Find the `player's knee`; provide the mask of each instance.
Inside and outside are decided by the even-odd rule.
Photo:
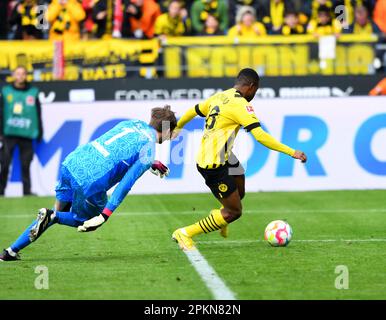
[[[241,207],[236,209],[235,209],[233,213],[234,219],[235,220],[239,219],[241,217],[242,213],[242,209]]]
[[[236,220],[240,218],[242,214],[242,206],[238,207],[227,208],[228,215],[228,219],[225,219],[229,222],[231,222]]]

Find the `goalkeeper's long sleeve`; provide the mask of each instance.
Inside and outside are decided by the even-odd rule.
[[[260,127],[257,127],[251,131],[256,140],[262,144],[270,149],[284,153],[292,157],[294,155],[295,151],[295,150],[282,143],[278,141]]]
[[[111,214],[120,204],[126,196],[131,189],[134,184],[142,174],[150,168],[153,161],[153,159],[150,161],[146,161],[142,159],[138,159],[130,168],[116,187],[105,207],[105,209],[109,209],[105,213],[107,212]]]

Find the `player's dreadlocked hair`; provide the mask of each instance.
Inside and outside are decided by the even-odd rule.
[[[157,107],[152,109],[151,112],[151,116],[150,125],[154,127],[156,131],[161,132],[162,132],[163,126],[163,121],[164,123],[164,128],[170,128],[171,133],[174,130],[177,125],[177,120],[173,111],[171,111],[171,107],[168,105],[163,106],[165,107]]]
[[[248,85],[252,84],[258,87],[260,79],[256,71],[250,68],[243,68],[239,73],[236,79],[236,84],[245,85],[249,86]]]

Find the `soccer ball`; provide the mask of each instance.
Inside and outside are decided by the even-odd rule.
[[[267,242],[272,246],[276,247],[281,246],[287,246],[291,240],[292,236],[292,229],[290,225],[286,222],[281,220],[277,220],[270,222],[267,226],[265,230],[264,237]]]

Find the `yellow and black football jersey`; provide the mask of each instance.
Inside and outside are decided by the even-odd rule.
[[[178,122],[177,128],[181,128],[194,117],[198,115],[205,118],[205,126],[200,148],[196,160],[199,167],[206,169],[214,169],[225,164],[228,160],[237,134],[241,126],[247,131],[251,131],[254,136],[259,142],[268,147],[275,150],[280,151],[292,156],[295,151],[277,141],[262,129],[259,120],[256,116],[252,107],[248,101],[234,88],[232,88],[214,95],[190,109],[184,114]]]

